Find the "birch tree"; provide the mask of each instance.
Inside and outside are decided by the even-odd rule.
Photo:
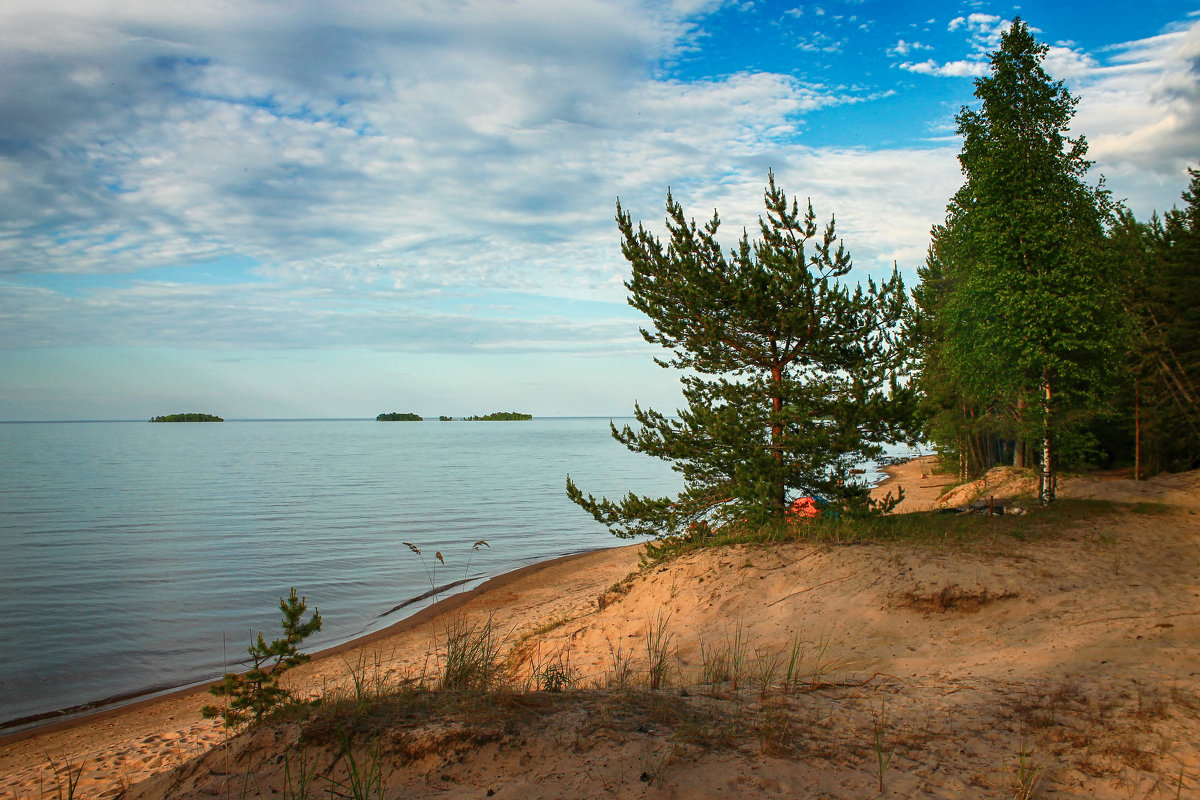
[[[931,367],[953,376],[959,390],[988,404],[990,414],[1005,410],[1018,437],[1038,442],[1041,502],[1053,502],[1060,449],[1080,443],[1085,423],[1103,407],[1105,392],[1120,358],[1120,293],[1104,243],[1105,226],[1111,218],[1110,199],[1104,187],[1087,183],[1086,139],[1067,135],[1077,100],[1042,68],[1047,46],[1038,43],[1019,17],[1001,37],[1000,47],[991,57],[989,74],[975,81],[979,108],[964,107],[956,119],[963,144],[959,158],[966,181],[948,205],[946,223],[934,231],[934,245],[943,269],[940,302],[933,315],[939,363]]]

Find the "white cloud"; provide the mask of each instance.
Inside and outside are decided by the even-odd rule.
[[[923,50],[932,50],[931,46],[923,44],[919,42],[909,42],[903,39],[899,39],[896,44],[887,49],[887,54],[902,56],[907,55],[911,52]]]
[[[1068,75],[1068,86],[1080,99],[1073,128],[1086,134],[1090,145],[1089,155],[1117,190],[1118,198],[1128,198],[1135,212],[1144,219],[1153,210],[1166,210],[1158,199],[1165,194],[1176,199],[1187,185],[1186,168],[1200,159],[1200,20],[1154,37],[1121,44],[1107,50],[1105,64],[1089,71]]]
[[[987,74],[988,66],[987,61],[966,61],[962,60],[948,62],[940,64],[932,59],[921,62],[904,62],[898,65],[901,69],[918,74],[922,74],[943,77],[977,77]]]
[[[968,46],[972,56],[967,58],[941,62],[933,59],[917,62],[908,61],[897,65],[903,70],[914,73],[940,77],[978,77],[988,73],[988,54],[998,48],[1001,34],[1011,23],[993,14],[973,13],[967,16],[954,17],[948,24],[947,31],[965,30],[968,35]],[[905,55],[918,47],[912,46],[902,50],[897,45],[888,54]],[[900,44],[906,44],[902,39]]]
[[[1092,56],[1075,48],[1060,46],[1049,46],[1043,64],[1044,70],[1057,80],[1072,81],[1095,73],[1100,63]]]

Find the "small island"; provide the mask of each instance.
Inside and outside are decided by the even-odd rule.
[[[203,413],[192,412],[188,413],[180,413],[153,417],[149,421],[153,423],[170,422],[224,422],[224,419],[218,416]]]
[[[519,412],[496,412],[485,415],[465,417],[464,420],[469,421],[528,421],[533,419],[532,415]]]
[[[376,416],[376,421],[422,421],[423,417],[411,412],[404,413],[396,412],[382,413]]]
[[[453,418],[449,416],[444,415],[440,415],[442,416],[439,416],[439,421],[445,422],[446,421],[453,421]]]

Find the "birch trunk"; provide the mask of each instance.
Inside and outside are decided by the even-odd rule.
[[[1039,497],[1042,504],[1046,505],[1054,501],[1055,497],[1054,482],[1053,457],[1051,439],[1051,407],[1052,393],[1048,370],[1044,370],[1042,382],[1043,400],[1042,404],[1043,420],[1042,465]]]

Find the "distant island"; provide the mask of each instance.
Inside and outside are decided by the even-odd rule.
[[[189,413],[180,413],[153,417],[149,421],[153,423],[172,422],[224,422],[223,418],[214,415],[194,412]]]
[[[422,421],[423,417],[411,412],[406,413],[394,412],[389,413],[381,413],[376,418],[377,421]]]
[[[533,419],[532,415],[519,412],[495,412],[487,415],[465,417],[464,420],[469,421],[528,421]]]
[[[439,416],[439,421],[453,421],[453,418],[449,416],[444,415],[440,415],[442,416]]]

